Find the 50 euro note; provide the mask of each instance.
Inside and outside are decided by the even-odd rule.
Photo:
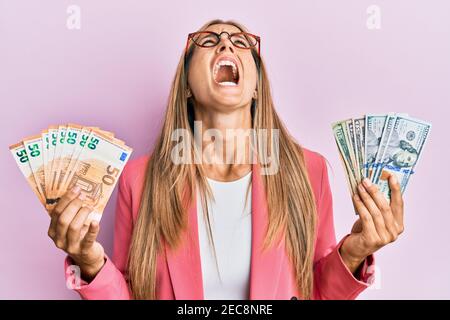
[[[60,168],[62,160],[62,153],[67,130],[67,125],[59,125],[58,128],[56,140],[52,139],[52,143],[54,146],[54,150],[53,157],[48,170],[50,176],[50,180],[47,186],[47,199],[53,199],[57,197],[57,187],[59,175],[58,175]]]
[[[94,219],[100,221],[103,212],[117,182],[120,175],[132,152],[132,148],[128,147],[121,141],[105,134],[96,129],[92,129],[86,139],[84,139],[80,150],[72,169],[66,173],[66,181],[67,191],[75,186],[79,186],[82,193],[85,197],[84,203],[92,207],[93,211],[89,216],[85,224],[89,224]]]
[[[63,164],[58,174],[57,191],[56,198],[60,197],[66,192],[68,183],[69,183],[68,176],[72,176],[72,172],[74,169],[80,154],[92,130],[88,127],[84,127],[74,124],[68,124],[68,132],[65,143],[65,146],[61,155],[62,159],[60,160]]]
[[[421,120],[410,118],[406,116],[397,116],[389,137],[380,147],[383,151],[383,155],[380,159],[378,169],[374,178],[380,190],[389,201],[390,197],[390,190],[388,180],[389,174],[394,174],[400,184],[401,190],[403,192],[416,165],[423,151],[423,148],[428,138],[431,128],[431,124]]]
[[[110,137],[115,136],[110,132],[101,130],[97,127],[84,127],[77,124],[70,123],[66,126],[60,126],[63,132],[56,135],[61,138],[56,140],[55,151],[59,150],[58,154],[54,156],[51,162],[44,161],[46,170],[44,172],[50,172],[51,179],[49,179],[51,187],[51,193],[47,200],[49,204],[53,204],[55,200],[63,195],[67,190],[67,186],[70,181],[68,179],[74,169],[75,165],[82,150],[92,130],[95,129],[104,134]]]
[[[28,157],[29,164],[34,177],[36,183],[37,189],[41,195],[41,199],[46,199],[47,195],[45,185],[45,178],[43,156],[43,152],[42,135],[36,135],[23,139],[23,144]]]
[[[68,124],[65,130],[66,132],[63,140],[61,142],[61,152],[55,160],[55,162],[59,163],[58,167],[53,175],[55,180],[53,183],[55,186],[52,200],[53,199],[58,198],[64,194],[66,190],[67,173],[72,170],[81,150],[91,131],[91,129],[75,124]]]
[[[40,185],[36,182],[35,174],[32,170],[30,163],[30,158],[26,150],[26,148],[23,142],[18,143],[10,146],[9,148],[20,170],[24,176],[27,182],[31,188],[38,198],[41,204],[45,206],[45,196],[42,190]]]
[[[52,171],[51,170],[53,166],[53,161],[55,154],[55,150],[58,139],[58,126],[52,124],[47,130],[48,143],[49,144],[45,143],[45,151],[46,155],[44,159],[44,169],[46,180],[46,192],[47,198],[51,198],[50,195],[51,182],[53,177]]]

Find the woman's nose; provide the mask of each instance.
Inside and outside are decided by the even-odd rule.
[[[218,46],[218,53],[220,53],[228,50],[232,53],[234,53],[234,47],[230,40],[228,39],[221,39],[221,40]]]

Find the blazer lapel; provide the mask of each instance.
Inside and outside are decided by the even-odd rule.
[[[284,241],[277,242],[264,251],[263,245],[268,225],[268,210],[265,190],[262,179],[260,175],[260,168],[258,164],[253,164],[252,173],[252,248],[251,259],[250,282],[250,291],[249,300],[271,299],[275,299],[276,291],[281,269],[281,263],[284,253]]]
[[[274,299],[281,270],[281,263],[284,253],[284,241],[278,242],[264,251],[262,247],[266,233],[268,224],[268,212],[267,203],[264,186],[260,174],[260,168],[258,164],[252,164],[252,234],[249,299],[253,300],[266,299]],[[203,300],[204,298],[202,273],[199,246],[196,195],[188,210],[188,221],[187,232],[183,232],[182,239],[179,247],[175,250],[171,249],[164,243],[169,271],[175,297],[178,300],[182,299],[189,300]]]
[[[167,262],[173,289],[176,300],[204,300],[202,274],[199,247],[199,243],[197,221],[197,213],[196,196],[193,201],[190,205],[188,211],[188,221],[187,232],[183,232],[181,243],[177,249],[173,250],[165,244]]]

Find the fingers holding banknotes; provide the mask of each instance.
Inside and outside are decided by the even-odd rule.
[[[332,127],[340,158],[345,170],[348,185],[356,212],[359,216],[352,229],[350,235],[346,237],[339,250],[344,261],[351,271],[355,272],[367,256],[389,243],[395,241],[403,231],[403,195],[411,177],[415,173],[418,161],[428,140],[431,128],[431,124],[425,121],[410,117],[404,113],[389,113],[387,114],[367,114],[358,118],[351,118],[333,123]]]
[[[118,181],[123,169],[130,158],[133,149],[126,145],[124,141],[116,138],[114,133],[95,127],[71,123],[59,125],[52,125],[35,135],[27,137],[9,147],[11,153],[17,165],[40,202],[49,214],[51,218],[48,234],[57,247],[68,253],[79,267],[84,278],[93,277],[100,270],[104,263],[105,257],[103,248],[96,240],[99,230],[99,221]],[[83,187],[83,191],[74,186]]]
[[[376,235],[378,238],[378,244],[382,246],[388,243],[395,241],[399,235],[403,232],[403,201],[400,189],[400,186],[396,179],[395,175],[391,174],[388,179],[391,192],[391,202],[390,205],[377,186],[377,185],[371,183],[370,180],[366,179],[358,187],[358,193],[355,197],[354,202],[356,208],[361,218],[364,214],[369,218],[371,218],[375,227]]]
[[[50,212],[51,220],[48,232],[49,237],[53,240],[56,246],[66,252],[80,268],[84,279],[88,280],[96,275],[103,265],[104,261],[104,249],[96,240],[100,228],[98,221],[92,220],[89,225],[85,224],[86,220],[94,208],[85,205],[83,195],[78,187],[74,187],[63,195],[54,209]]]
[[[351,233],[344,242],[340,250],[343,259],[350,268],[354,272],[364,259],[382,247],[390,243],[395,241],[404,230],[403,219],[403,200],[400,185],[393,173],[388,177],[388,181],[391,192],[391,199],[390,204],[376,184],[374,184],[368,179],[364,179],[362,183],[357,185],[357,192],[353,197],[353,202],[355,209],[360,217],[354,226]]]

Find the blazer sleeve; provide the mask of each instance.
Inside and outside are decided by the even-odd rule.
[[[368,256],[356,273],[356,276],[352,274],[343,261],[339,252],[340,247],[347,235],[336,245],[336,241],[333,218],[333,208],[332,197],[325,158],[321,157],[322,169],[319,197],[317,204],[317,212],[318,216],[316,242],[315,246],[314,267],[313,299],[332,299],[337,300],[350,299],[354,299],[374,281],[374,255]]]
[[[125,169],[119,180],[118,194],[115,219],[114,249],[114,263],[109,257],[105,255],[105,264],[93,280],[88,283],[82,279],[78,279],[78,284],[73,272],[74,268],[69,267],[74,263],[68,255],[65,260],[65,267],[66,283],[77,292],[78,292],[82,299],[91,300],[105,300],[109,299],[118,300],[126,300],[131,299],[131,295],[127,281],[126,276],[127,258],[132,234],[133,226],[131,196],[130,187],[127,183],[127,175]]]

